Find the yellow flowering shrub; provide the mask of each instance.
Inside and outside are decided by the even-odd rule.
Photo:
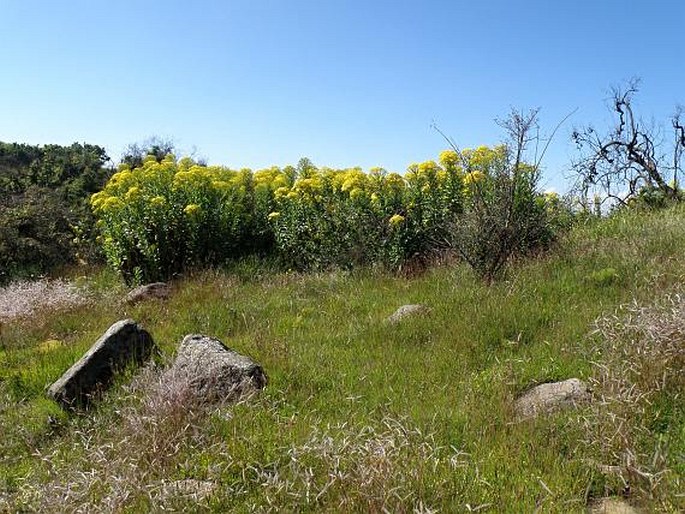
[[[318,168],[304,158],[297,167],[233,170],[225,167],[200,165],[191,159],[168,156],[163,160],[146,159],[139,168],[121,167],[102,191],[92,196],[90,204],[97,217],[104,251],[110,263],[130,280],[152,280],[168,278],[190,266],[219,263],[246,253],[275,253],[290,267],[305,269],[374,264],[397,267],[407,260],[429,254],[448,240],[454,227],[492,187],[493,178],[508,159],[506,146],[482,147],[471,150],[442,152],[437,159],[410,165],[404,175],[373,167],[368,173],[359,168],[340,169]],[[552,198],[539,200],[547,205],[556,204]]]
[[[250,170],[235,171],[224,167],[200,165],[188,158],[177,160],[172,154],[159,162],[154,159],[145,159],[141,167],[133,169],[123,165],[101,191],[91,196],[91,207],[97,218],[104,252],[109,262],[129,281],[150,281],[169,278],[189,267],[219,262],[240,254],[261,244],[268,245],[271,239],[265,240],[265,228],[270,230],[266,216],[273,208],[273,195],[271,191],[259,193],[255,187],[255,178]],[[271,185],[278,177],[276,172],[271,172],[266,182]]]

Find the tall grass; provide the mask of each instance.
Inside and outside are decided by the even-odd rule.
[[[682,347],[675,300],[685,273],[685,213],[680,209],[645,215],[630,214],[577,227],[554,253],[515,265],[504,280],[487,287],[461,264],[438,266],[418,276],[402,278],[369,270],[316,274],[266,273],[253,261],[234,266],[232,271],[205,271],[175,282],[170,301],[129,306],[107,293],[112,283],[107,273],[90,279],[98,301],[5,324],[0,339],[0,424],[5,435],[0,442],[0,500],[8,510],[75,511],[136,511],[169,509],[201,511],[444,512],[582,512],[594,497],[625,494],[630,502],[649,511],[675,512],[684,509],[682,457],[684,450]],[[236,405],[195,405],[174,392],[173,384],[160,385],[161,364],[121,381],[88,414],[68,416],[43,397],[43,391],[115,320],[130,316],[148,328],[168,359],[186,333],[207,333],[261,363],[269,377],[269,385],[259,396]],[[590,381],[596,400],[585,407],[519,423],[512,409],[514,398],[534,384],[572,377]],[[431,307],[430,314],[391,325],[383,322],[398,306],[417,302]],[[644,310],[635,326],[635,311],[615,309],[636,301]],[[49,339],[62,343],[46,351],[42,344]],[[622,396],[622,390],[641,395],[644,401]]]

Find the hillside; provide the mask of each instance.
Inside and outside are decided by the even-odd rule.
[[[74,279],[90,298],[87,305],[41,310],[27,317],[0,320],[0,507],[4,510],[138,512],[163,509],[213,512],[292,511],[342,512],[583,512],[600,497],[621,497],[644,513],[685,511],[685,307],[680,301],[685,273],[685,208],[649,213],[630,212],[577,227],[549,253],[513,266],[504,279],[488,286],[463,264],[446,262],[413,277],[401,277],[371,270],[308,274],[271,272],[255,259],[244,260],[223,270],[199,272],[173,283],[171,299],[130,307],[120,301],[126,289],[110,272],[100,271]],[[260,395],[238,404],[219,407],[184,403],[171,387],[159,393],[161,371],[186,333],[210,334],[263,365],[270,383]],[[123,378],[88,413],[66,414],[43,393],[114,322],[125,317],[141,322],[164,351],[158,365]],[[513,401],[534,385],[577,377],[592,386],[591,402],[534,419],[518,419]],[[383,321],[404,304],[425,304],[431,312],[393,325]]]

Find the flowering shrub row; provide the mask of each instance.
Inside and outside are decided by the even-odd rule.
[[[449,149],[441,154],[439,160],[410,165],[404,176],[375,167],[367,173],[358,168],[339,170],[310,166],[235,171],[224,167],[200,165],[187,158],[179,160],[169,154],[161,163],[150,157],[134,170],[123,165],[102,191],[92,196],[91,203],[98,220],[102,245],[109,262],[130,281],[147,281],[167,278],[191,266],[219,263],[247,253],[276,253],[293,268],[314,269],[370,264],[397,267],[411,258],[424,256],[433,250],[453,244],[454,227],[462,216],[476,205],[497,167],[506,165],[507,147],[499,146],[493,148],[483,147],[458,153]],[[530,189],[529,195],[543,211],[551,200]]]

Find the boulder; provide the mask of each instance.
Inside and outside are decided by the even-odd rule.
[[[167,380],[178,381],[180,386],[194,399],[203,403],[236,401],[244,396],[252,394],[266,386],[267,378],[261,366],[248,357],[238,353],[227,347],[217,339],[198,334],[186,336],[179,347],[176,358],[166,375]]]
[[[115,373],[130,364],[141,364],[151,356],[154,346],[153,340],[149,333],[132,320],[126,319],[113,324],[77,362],[49,387],[47,394],[63,407],[68,409],[88,404],[94,393],[106,389],[110,383]]]
[[[588,506],[588,512],[591,514],[639,514],[639,511],[620,498],[615,498],[605,497],[607,498],[602,498],[594,502]]]
[[[144,301],[152,299],[159,299],[166,300],[170,295],[170,287],[165,282],[157,282],[144,285],[138,287],[129,292],[125,299],[126,302],[131,305]]]
[[[394,324],[398,323],[405,318],[418,315],[424,315],[430,312],[429,308],[421,304],[408,304],[400,307],[389,317],[386,320],[387,323]]]
[[[529,390],[516,400],[515,405],[515,410],[520,417],[525,418],[534,417],[539,414],[552,412],[561,409],[575,406],[576,404],[585,402],[590,399],[590,393],[586,384],[577,378],[572,378],[559,382],[547,383],[539,385]]]

